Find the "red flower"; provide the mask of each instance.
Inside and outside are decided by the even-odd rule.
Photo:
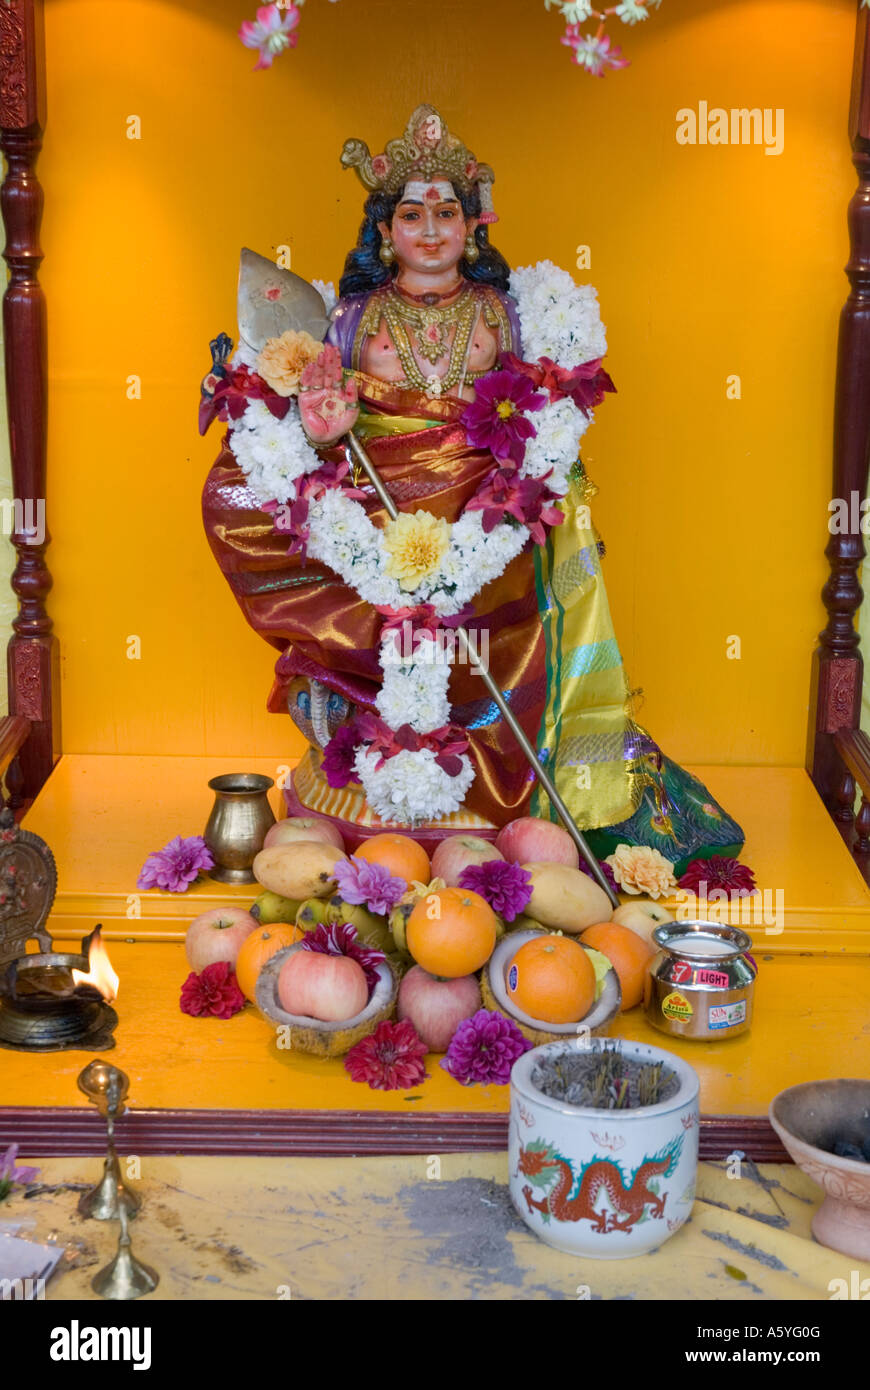
[[[546,479],[519,478],[515,469],[499,468],[488,474],[478,491],[467,505],[467,510],[483,510],[483,531],[488,534],[509,515],[527,527],[533,540],[544,545],[546,538],[544,527],[561,524],[565,516],[554,504],[558,499],[546,485]]]
[[[511,370],[527,377],[536,388],[548,391],[551,403],[567,397],[588,416],[589,409],[601,403],[606,391],[615,392],[616,388],[610,376],[601,366],[602,358],[593,359],[572,369],[562,368],[550,358],[543,355],[536,363],[526,363],[511,353],[504,353],[500,359]]]
[[[711,888],[725,889],[729,894],[736,893],[740,896],[750,895],[757,890],[753,871],[734,858],[714,855],[707,859],[701,858],[691,861],[679,881],[679,887],[697,894],[703,884],[708,897]]]
[[[407,722],[394,731],[377,716],[367,710],[355,717],[354,726],[362,742],[368,745],[368,750],[381,755],[375,769],[380,770],[386,760],[405,750],[416,752],[427,748],[435,753],[435,762],[450,776],[457,776],[462,770],[461,755],[469,749],[465,729],[456,725],[446,725],[423,734],[417,732]]]
[[[211,1016],[227,1020],[244,1007],[246,1000],[238,984],[235,973],[229,963],[224,961],[210,964],[200,974],[190,973],[182,987],[180,1005],[181,1011],[196,1017]]]
[[[201,402],[200,432],[204,433],[215,416],[223,421],[240,419],[251,400],[262,400],[272,415],[283,420],[290,406],[290,397],[280,397],[254,370],[242,364],[227,369],[210,400]]]
[[[426,1078],[425,1063],[426,1048],[410,1021],[406,1019],[397,1023],[381,1022],[374,1032],[351,1048],[345,1059],[345,1068],[354,1081],[367,1083],[371,1088],[380,1090],[409,1089],[419,1084]]]

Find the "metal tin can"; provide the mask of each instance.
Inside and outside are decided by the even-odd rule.
[[[736,1036],[750,1026],[757,968],[749,950],[752,941],[744,931],[732,926],[712,921],[669,921],[652,932],[652,939],[660,951],[652,961],[645,981],[644,1012],[650,1024],[661,1031],[686,1038],[720,1040]]]

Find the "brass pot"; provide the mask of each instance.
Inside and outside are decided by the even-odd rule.
[[[210,877],[221,882],[246,884],[255,882],[252,867],[254,859],[262,848],[265,835],[275,820],[268,798],[268,791],[274,784],[273,779],[262,774],[226,774],[211,779],[208,784],[215,794],[215,801],[204,832],[204,839],[214,859],[214,867],[209,871]]]

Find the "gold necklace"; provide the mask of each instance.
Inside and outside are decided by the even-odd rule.
[[[404,371],[407,384],[429,394],[440,394],[456,386],[463,374],[467,349],[478,311],[478,297],[474,287],[468,285],[453,304],[445,307],[428,306],[421,307],[408,303],[391,285],[384,295],[380,308]],[[433,391],[433,373],[426,377],[420,371],[407,330],[414,330],[420,355],[434,366],[448,351],[448,331],[455,326],[453,341],[449,346],[450,359],[447,372],[438,379],[438,391]]]

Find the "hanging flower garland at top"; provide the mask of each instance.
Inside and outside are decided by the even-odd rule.
[[[557,9],[566,21],[566,29],[561,42],[572,50],[572,60],[584,71],[595,76],[630,66],[619,47],[611,44],[610,36],[606,32],[606,22],[612,15],[625,24],[632,26],[648,18],[650,10],[659,7],[661,0],[626,0],[599,10],[588,0],[544,0],[545,9]],[[297,45],[301,0],[281,0],[258,7],[256,21],[244,21],[237,35],[246,47],[256,50],[259,56],[254,71],[271,67],[276,56]],[[584,30],[583,26],[596,19],[600,22],[594,31]],[[869,4],[870,0],[862,0],[863,5]]]
[[[448,688],[453,652],[449,637],[473,599],[531,543],[544,543],[548,529],[564,520],[558,503],[565,495],[592,410],[614,386],[601,364],[607,343],[593,287],[576,285],[568,273],[546,261],[513,271],[510,291],[517,305],[526,360],[504,353],[497,367],[477,382],[475,398],[461,416],[471,445],[492,452],[494,465],[452,525],[420,508],[376,527],[362,504],[366,494],[354,487],[347,462],[325,463],[306,440],[295,398],[301,390],[330,386],[346,392],[339,352],[302,332],[288,331],[268,341],[258,354],[243,346],[213,380],[214,390],[203,405],[203,425],[217,416],[229,424],[229,444],[254,498],[290,540],[289,553],[309,554],[326,565],[384,618],[379,637],[383,681],[373,710],[363,711],[325,747],[324,770],[332,787],[357,778],[371,807],[383,821],[407,825],[439,819],[460,809],[474,776],[465,730],[451,723]],[[318,286],[327,305],[332,298],[331,286]]]

